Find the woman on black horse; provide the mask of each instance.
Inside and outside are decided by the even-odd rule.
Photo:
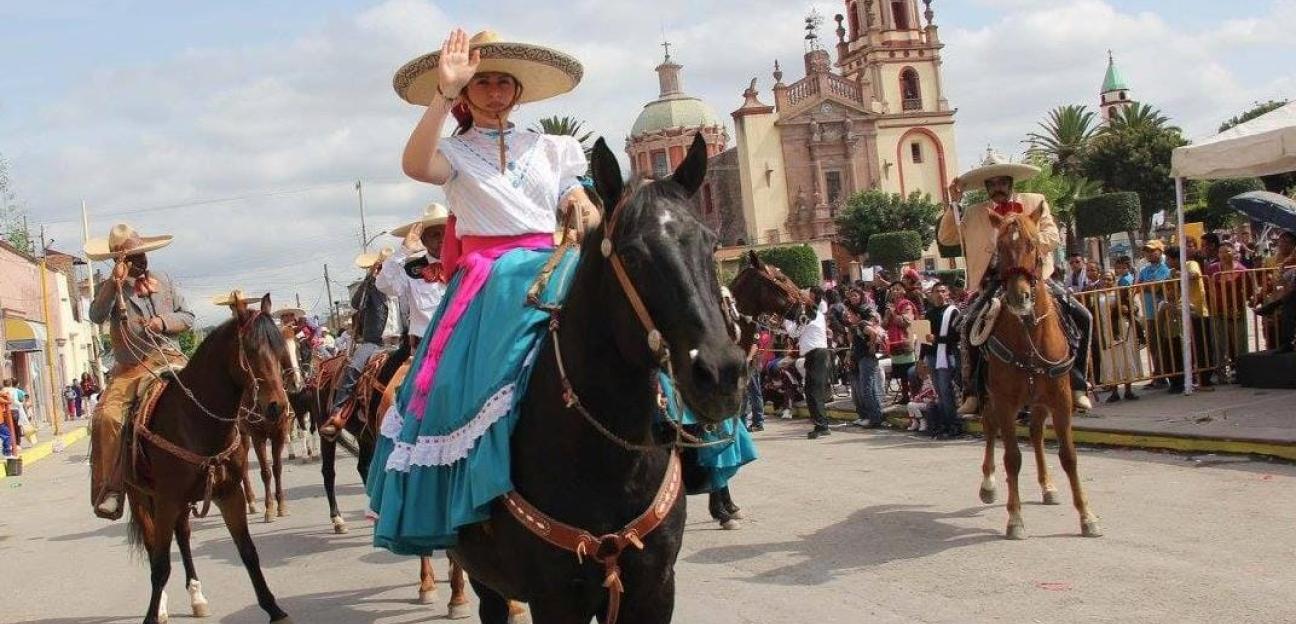
[[[382,429],[368,488],[377,544],[399,553],[422,554],[452,546],[482,598],[482,622],[503,622],[505,596],[529,602],[537,622],[588,620],[597,613],[634,613],[634,620],[669,621],[673,602],[673,566],[684,524],[676,452],[653,437],[653,412],[662,393],[654,372],[669,363],[686,404],[706,423],[736,414],[743,380],[743,358],[726,331],[712,259],[716,238],[690,215],[688,202],[705,175],[706,147],[697,142],[673,178],[624,194],[619,169],[605,143],[596,144],[595,177],[601,199],[611,207],[608,230],[593,232],[580,254],[553,254],[558,209],[566,209],[584,224],[598,217],[579,180],[588,167],[581,147],[573,138],[516,132],[506,121],[515,104],[558,95],[575,87],[583,70],[566,54],[530,45],[500,42],[489,32],[472,38],[456,30],[439,52],[414,60],[397,74],[394,85],[405,100],[428,107],[405,149],[404,169],[414,179],[444,186],[452,214],[441,259],[451,276],[447,293]],[[441,126],[453,107],[460,127],[455,137],[440,139]],[[535,533],[537,520],[556,530],[545,538]]]

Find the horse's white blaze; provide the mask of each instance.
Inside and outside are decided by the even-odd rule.
[[[697,349],[690,349],[689,354],[690,360],[696,360],[699,354],[699,350]]]

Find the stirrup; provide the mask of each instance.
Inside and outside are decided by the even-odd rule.
[[[346,424],[349,419],[350,405],[349,402],[331,413],[330,417],[319,427],[318,432],[321,438],[331,442],[335,441],[344,429]]]

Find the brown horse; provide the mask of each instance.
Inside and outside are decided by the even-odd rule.
[[[270,297],[262,297],[259,310],[249,310],[241,299],[232,304],[233,316],[206,337],[183,370],[152,388],[124,437],[133,443],[127,489],[131,514],[129,535],[132,543],[146,549],[151,567],[152,593],[144,623],[151,624],[167,619],[164,590],[171,570],[170,549],[173,535],[178,542],[196,617],[206,615],[207,605],[201,594],[191,555],[189,513],[205,515],[212,501],[217,505],[252,582],[259,604],[274,623],[292,621],[278,606],[261,571],[258,555],[248,530],[241,477],[247,465],[235,423],[244,415],[276,418],[289,408],[281,373],[289,363],[286,347],[270,316]]]
[[[989,503],[995,502],[994,447],[996,434],[1003,439],[1006,480],[1009,487],[1007,539],[1025,539],[1018,483],[1021,461],[1016,432],[1016,416],[1023,407],[1030,407],[1029,430],[1045,505],[1060,504],[1057,492],[1048,473],[1044,455],[1044,426],[1050,414],[1059,446],[1059,459],[1070,481],[1074,505],[1080,516],[1082,536],[1095,537],[1102,535],[1097,519],[1089,509],[1077,470],[1077,457],[1071,429],[1073,406],[1069,369],[1073,361],[1057,308],[1040,271],[1045,253],[1038,245],[1037,215],[1011,215],[1003,217],[991,212],[991,221],[998,231],[996,251],[1003,291],[1001,314],[990,320],[996,306],[992,305],[985,322],[990,328],[984,346],[988,371],[988,402],[982,412],[986,443],[982,469],[981,501]],[[986,334],[975,327],[973,334]]]
[[[269,524],[277,517],[283,517],[288,515],[282,484],[283,450],[288,443],[294,416],[292,409],[287,409],[274,418],[263,416],[252,418],[241,418],[238,424],[244,449],[255,453],[260,471],[265,494],[265,508],[264,521]],[[287,350],[289,358],[289,368],[284,370],[289,392],[298,392],[304,385],[298,357],[295,330],[289,326],[280,326],[279,331]],[[249,513],[256,513],[255,502],[256,498],[250,478],[248,467],[245,463],[243,482]],[[270,448],[267,455],[267,442]]]

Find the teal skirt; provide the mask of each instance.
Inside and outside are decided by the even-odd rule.
[[[423,555],[455,545],[460,527],[488,519],[493,501],[511,490],[510,440],[529,375],[542,339],[547,335],[548,314],[525,304],[525,296],[552,250],[511,250],[495,260],[486,283],[467,308],[445,347],[435,376],[422,414],[409,413],[417,370],[412,367],[383,423],[368,473],[369,515],[374,519],[374,544],[399,554]],[[542,302],[559,304],[565,298],[566,280],[560,278],[570,272],[579,254],[569,253],[556,271]],[[429,327],[436,327],[459,286],[464,272],[456,272]],[[431,340],[424,340],[411,362],[422,362]]]
[[[702,487],[702,491],[713,491],[725,488],[741,467],[758,459],[754,440],[737,416],[723,420],[710,431],[704,432],[700,437],[704,443],[730,439],[730,443],[696,449],[697,464],[706,471],[706,484]],[[692,412],[680,402],[666,373],[659,373],[659,382],[667,398],[667,415],[684,425],[700,424]]]

